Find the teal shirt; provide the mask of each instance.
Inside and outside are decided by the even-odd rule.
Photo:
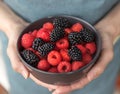
[[[79,17],[91,23],[92,24],[94,24],[99,20],[114,6],[119,0],[5,0],[5,1],[15,12],[26,20],[30,22],[32,22],[40,18],[47,17],[47,16],[60,15],[71,15]]]

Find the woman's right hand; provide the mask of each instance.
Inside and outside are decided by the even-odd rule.
[[[20,24],[16,26],[16,24],[14,28],[10,29],[11,30],[7,32],[10,32],[7,34],[9,42],[8,40],[8,42],[7,53],[11,63],[13,70],[14,70],[19,73],[26,79],[29,77],[35,82],[37,83],[37,84],[50,89],[56,89],[56,86],[47,84],[41,81],[40,81],[37,79],[31,74],[30,73],[28,69],[23,65],[21,60],[19,58],[17,54],[17,47],[16,46],[17,40],[21,31],[29,24],[25,22],[23,23],[21,24],[23,25]]]

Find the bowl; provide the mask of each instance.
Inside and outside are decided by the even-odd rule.
[[[50,84],[70,84],[81,79],[81,78],[87,74],[87,73],[92,67],[96,62],[99,57],[101,49],[101,39],[100,35],[94,27],[87,22],[79,18],[71,16],[63,15],[59,15],[61,16],[53,16],[40,19],[32,23],[22,31],[17,41],[17,47],[18,55],[24,65],[28,68],[32,75],[38,79],[39,80],[45,83]],[[94,56],[94,57],[91,62],[80,69],[79,70],[66,73],[56,73],[46,72],[33,67],[26,63],[22,57],[20,53],[22,49],[21,47],[21,43],[20,43],[22,35],[30,31],[32,31],[36,29],[38,29],[42,27],[43,23],[48,22],[52,22],[54,18],[56,18],[57,17],[62,17],[66,18],[73,24],[77,22],[80,22],[84,27],[88,28],[92,31],[94,32],[95,36],[95,41],[97,48],[97,50]]]

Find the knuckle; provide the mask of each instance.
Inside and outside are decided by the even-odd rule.
[[[112,51],[113,50],[109,51],[109,59],[112,60],[114,56],[114,52]]]
[[[19,72],[19,68],[16,64],[12,64],[12,67],[14,71]]]
[[[96,77],[100,77],[98,76],[101,75],[104,71],[104,69],[102,68],[97,68],[95,74]]]

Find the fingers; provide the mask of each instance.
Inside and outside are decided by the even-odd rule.
[[[30,78],[37,84],[43,86],[52,90],[56,89],[58,87],[55,85],[53,85],[45,83],[41,81],[36,78],[31,74],[30,73]]]
[[[20,60],[17,55],[16,47],[10,44],[8,44],[8,46],[7,53],[10,59],[12,67],[15,71],[23,75],[24,78],[27,79],[29,75],[29,73],[27,69],[26,67],[25,69],[25,67]]]

